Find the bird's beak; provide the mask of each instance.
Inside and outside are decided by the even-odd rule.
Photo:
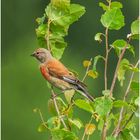
[[[35,52],[30,55],[30,56],[35,57]]]

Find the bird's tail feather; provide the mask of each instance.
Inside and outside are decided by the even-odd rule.
[[[88,90],[84,89],[86,88],[81,85],[79,84],[77,85],[78,87],[77,91],[78,90],[79,90],[81,95],[82,95],[88,99],[88,100],[93,101],[95,99],[86,91]]]

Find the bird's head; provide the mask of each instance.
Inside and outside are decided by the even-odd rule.
[[[31,55],[32,56],[39,60],[42,64],[43,63],[53,58],[51,54],[47,49],[43,48],[38,48],[38,49],[34,51]]]

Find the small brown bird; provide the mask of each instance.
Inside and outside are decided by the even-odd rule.
[[[40,66],[40,70],[45,79],[54,86],[62,90],[63,91],[74,89],[74,90],[78,91],[85,97],[91,101],[93,101],[93,97],[87,92],[85,84],[83,83],[75,77],[73,73],[68,70],[59,60],[55,59],[47,49],[42,48],[38,48],[31,56],[35,57],[37,59],[41,62]]]

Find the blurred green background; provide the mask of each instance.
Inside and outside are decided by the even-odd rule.
[[[37,107],[40,108],[43,113],[44,117],[49,118],[47,106],[47,100],[51,97],[45,81],[42,77],[39,71],[38,66],[38,62],[29,56],[38,46],[39,48],[37,41],[35,33],[35,29],[36,25],[35,20],[38,17],[42,16],[45,8],[49,1],[45,0],[13,0],[15,1],[7,0],[2,0],[2,140],[46,140],[48,137],[48,133],[41,133],[37,132],[37,128],[40,124],[40,120],[39,115],[33,113],[33,109]],[[68,47],[63,55],[62,62],[68,67],[75,70],[79,73],[79,78],[83,77],[85,70],[82,65],[82,61],[91,57],[104,53],[104,45],[101,45],[94,41],[94,35],[98,32],[104,32],[104,29],[100,23],[100,17],[103,12],[101,8],[97,5],[99,1],[91,0],[73,0],[73,2],[81,4],[86,7],[86,13],[79,21],[75,23],[70,27],[69,34],[66,38],[68,43]],[[117,38],[125,38],[127,33],[130,33],[130,23],[138,17],[138,0],[129,0],[127,1],[121,1],[124,5],[123,12],[125,16],[125,20],[126,26],[119,31],[111,31],[109,34],[109,40],[111,44]],[[104,63],[100,62],[97,68],[99,70],[100,76],[99,78],[94,80],[88,77],[85,82],[88,86],[90,93],[95,96],[101,96],[101,92],[104,88],[103,71],[103,64]],[[110,61],[108,70],[109,83],[109,87],[111,82],[117,58],[114,52],[110,57]],[[77,110],[74,116],[76,117],[81,116],[83,121],[86,122],[89,120],[90,114],[84,111]],[[138,58],[138,42],[133,42],[135,48],[136,54],[136,58],[133,58],[131,54],[128,52],[126,57],[130,58],[132,63],[135,63]],[[116,89],[114,93],[116,98],[122,97],[121,95],[125,89],[127,79],[122,90],[118,90]],[[93,138],[99,138],[99,134],[96,130]],[[138,79],[138,75],[136,75],[134,79]],[[136,134],[138,138],[138,131],[137,130]],[[118,81],[117,84],[118,87]]]

